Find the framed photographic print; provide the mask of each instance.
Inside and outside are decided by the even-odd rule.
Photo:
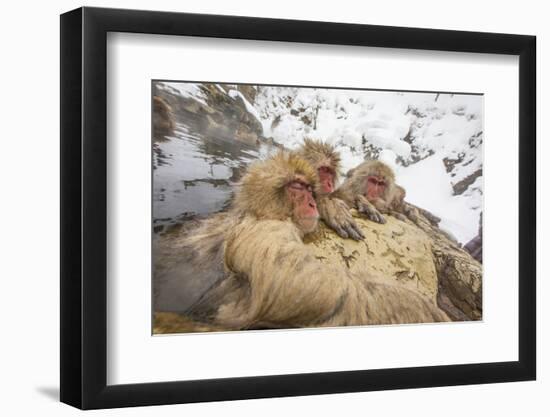
[[[535,38],[530,36],[145,11],[82,8],[61,15],[61,401],[85,409],[531,380],[536,376],[535,239]]]

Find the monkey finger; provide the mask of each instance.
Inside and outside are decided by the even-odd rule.
[[[354,226],[349,225],[347,229],[347,231],[350,237],[351,238],[358,241],[361,240],[362,240],[365,238],[362,232],[358,229],[353,227]]]
[[[357,211],[360,213],[365,215],[370,218],[370,211],[368,207],[364,205],[360,205],[357,207]]]
[[[361,240],[365,238],[365,237],[361,230],[353,220],[349,220],[345,225],[345,229],[352,239],[357,240]]]
[[[355,233],[359,238],[358,240],[362,240],[365,239],[365,236],[363,232],[354,222],[352,226]]]
[[[349,236],[347,232],[340,226],[335,226],[335,228],[334,228],[338,235],[343,238],[348,238]]]
[[[385,218],[375,209],[373,209],[367,206],[363,206],[358,210],[362,213],[365,214],[368,219],[375,222],[382,224],[386,222]]]
[[[407,220],[407,217],[400,213],[396,213],[395,216],[398,219],[404,222],[408,221]]]
[[[335,224],[337,225],[351,238],[355,240],[360,240],[364,239],[364,237],[360,229],[359,229],[349,211],[341,211],[339,216],[336,217]]]
[[[376,210],[375,209],[373,210],[368,210],[366,213],[367,217],[372,221],[376,222],[377,223],[384,224],[386,221],[384,217]]]

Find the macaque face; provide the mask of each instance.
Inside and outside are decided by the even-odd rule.
[[[365,195],[368,200],[372,202],[378,199],[384,199],[384,194],[386,190],[387,184],[383,177],[375,176],[368,176],[366,182],[366,186]]]
[[[316,203],[313,196],[313,190],[311,185],[301,178],[297,178],[288,184],[286,188],[287,195],[292,204],[293,215],[292,215],[294,223],[305,233],[310,233],[316,229],[319,216]]]
[[[321,192],[328,194],[334,192],[335,175],[334,170],[329,167],[323,166],[318,169],[318,174],[321,187]]]

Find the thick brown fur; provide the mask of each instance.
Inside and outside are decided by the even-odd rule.
[[[153,292],[154,290],[154,311],[162,311],[183,312],[190,308],[195,302],[213,286],[225,279],[224,260],[224,243],[227,232],[238,220],[238,215],[234,213],[219,213],[201,221],[199,225],[193,229],[185,232],[187,236],[183,239],[170,239],[167,244],[167,248],[159,248],[159,243],[155,246]],[[173,259],[175,252],[178,258]],[[166,257],[165,252],[171,255]]]
[[[365,239],[363,233],[354,220],[350,212],[350,209],[344,201],[335,197],[334,193],[324,193],[320,190],[317,190],[316,197],[320,218],[339,235],[344,238],[351,238],[357,240]],[[334,146],[324,142],[306,138],[302,146],[297,150],[297,154],[308,162],[316,172],[323,167],[330,167],[334,174],[334,185],[338,183],[341,167],[341,160],[340,155],[336,150]]]
[[[302,240],[304,233],[293,219],[285,189],[289,182],[298,177],[315,184],[315,173],[308,164],[296,156],[283,153],[266,161],[257,163],[250,167],[235,198],[233,207],[223,220],[223,227],[227,229],[224,240],[211,255],[210,261],[218,262],[218,256],[223,256],[224,278],[217,280],[199,300],[183,312],[194,319],[212,323],[231,329],[304,327],[449,321],[448,317],[432,303],[420,295],[404,288],[372,282],[352,274],[345,268],[337,264],[326,265],[320,262]],[[210,258],[201,252],[200,239],[208,239],[208,235],[195,235],[190,238],[196,250],[193,262],[203,261]],[[195,264],[192,269],[194,273],[212,266],[209,262],[202,265]],[[178,292],[177,285],[171,285],[171,291]],[[211,242],[204,247],[212,248]]]
[[[338,182],[341,168],[341,158],[334,146],[322,141],[305,138],[302,146],[297,150],[297,154],[305,160],[312,166],[315,171],[324,166],[330,167],[334,170],[335,176],[335,182]]]
[[[388,200],[386,206],[381,206],[381,212],[393,215],[401,220],[405,220],[407,218],[417,224],[419,214],[417,209],[413,206],[405,201],[406,194],[406,190],[401,186],[394,184],[393,191],[389,196],[388,194]]]
[[[343,184],[334,194],[340,198],[348,204],[367,216],[369,219],[379,223],[386,223],[383,214],[388,214],[393,215],[401,220],[409,219],[415,222],[418,216],[415,208],[405,202],[406,190],[395,183],[395,175],[393,171],[389,166],[382,162],[377,160],[370,160],[364,162],[347,173],[347,177]],[[369,176],[375,176],[381,178],[385,181],[386,185],[382,196],[374,200],[369,200],[365,194],[365,185]]]
[[[204,220],[177,245],[177,250],[180,255],[180,260],[169,268],[162,265],[155,265],[154,295],[155,309],[159,311],[175,311],[182,312],[191,308],[208,290],[226,278],[224,267],[224,244],[228,233],[242,218],[245,212],[259,219],[267,217],[273,218],[272,213],[277,213],[279,221],[292,217],[292,207],[284,198],[284,186],[296,176],[301,175],[316,188],[316,174],[308,163],[295,155],[281,153],[264,163],[258,162],[250,166],[248,172],[253,175],[246,175],[237,187],[237,195],[228,212],[215,214]],[[289,168],[281,172],[281,166]]]
[[[173,133],[175,126],[174,117],[172,109],[168,103],[162,98],[157,96],[153,96],[153,110],[152,115],[153,133],[153,137],[158,139],[165,136],[170,135]]]
[[[318,182],[316,172],[307,161],[295,154],[285,152],[281,152],[265,161],[253,163],[248,169],[242,180],[241,184],[233,202],[233,210],[241,214],[253,215],[256,219],[286,220],[292,217],[292,205],[285,196],[285,186],[299,177],[304,179],[318,192]]]

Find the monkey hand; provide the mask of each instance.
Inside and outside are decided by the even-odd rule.
[[[411,211],[406,213],[407,218],[413,223],[418,225],[419,221],[419,217],[417,212],[415,211]]]
[[[327,196],[319,197],[317,204],[321,219],[342,238],[350,238],[356,240],[360,240],[364,239],[364,235],[353,219],[348,206],[343,200],[336,198],[331,198]]]
[[[418,225],[420,213],[419,212],[415,207],[407,203],[404,203],[404,208],[403,212],[407,217],[409,220]],[[436,218],[435,224],[430,220],[431,224],[437,225],[438,222],[439,224],[440,219]]]
[[[385,224],[386,220],[382,214],[368,201],[366,197],[359,195],[356,200],[357,210],[361,213],[365,215],[370,220],[381,224]]]
[[[413,220],[408,218],[407,216],[401,213],[394,211],[390,213],[399,220],[405,222],[408,220],[414,221]]]

